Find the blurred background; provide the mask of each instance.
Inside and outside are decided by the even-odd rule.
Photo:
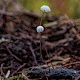
[[[69,17],[74,18],[80,18],[80,0],[0,0],[0,8],[1,10],[6,11],[6,10],[9,11],[20,11],[21,10],[22,12],[23,9],[28,10],[35,11],[33,12],[41,13],[40,8],[40,6],[45,5],[49,5],[50,6],[52,10],[52,14],[56,14],[63,15],[67,14]]]

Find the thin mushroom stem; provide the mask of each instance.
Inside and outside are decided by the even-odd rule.
[[[42,51],[42,36],[40,31],[39,35],[40,39],[40,52],[42,60],[43,60]],[[42,23],[43,18],[44,14],[44,11],[43,13],[40,20],[40,26]]]
[[[42,50],[42,38],[41,33],[39,33],[40,37],[40,53],[43,61]],[[40,26],[42,23],[43,17],[45,12],[43,12],[40,22]],[[46,53],[49,59],[49,55],[45,46],[44,46]],[[51,65],[53,68],[52,62]],[[45,63],[48,65],[46,62]]]
[[[42,49],[42,38],[41,33],[39,33],[40,39],[40,52],[42,60],[43,62],[44,60],[43,61]]]
[[[40,26],[42,23],[43,18],[44,14],[44,11],[43,13],[40,20]]]

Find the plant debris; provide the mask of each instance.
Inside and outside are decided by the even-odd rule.
[[[80,70],[80,36],[79,31],[77,28],[78,25],[77,25],[75,21],[65,16],[55,16],[57,17],[47,15],[44,17],[44,21],[42,22],[47,22],[45,25],[44,23],[42,24],[45,28],[45,31],[41,34],[42,36],[42,55],[41,57],[40,50],[40,44],[39,35],[36,31],[36,27],[38,26],[41,16],[31,12],[26,12],[20,13],[14,14],[16,13],[10,13],[6,12],[4,13],[0,13],[0,75],[4,77],[8,70],[10,71],[10,72],[9,76],[13,76],[18,74],[30,67],[34,67],[37,66],[43,68],[45,67],[49,72],[50,67],[51,69],[52,67],[51,71],[52,71],[50,75],[50,73],[46,76],[49,77],[51,79],[54,74],[54,70],[59,70],[58,72],[59,76],[57,77],[67,76],[65,75],[71,76],[75,78],[74,70],[72,69],[79,70]],[[58,67],[65,67],[63,68],[55,69]],[[41,74],[40,72],[40,76],[45,76]],[[70,68],[68,69],[63,69],[65,68]],[[43,59],[42,61],[42,57],[43,55]],[[56,76],[55,79],[57,79]],[[44,70],[43,73],[45,72]],[[70,74],[68,74],[69,73],[70,71]],[[72,74],[74,75],[69,75]],[[62,74],[61,72],[62,70]],[[66,71],[67,73],[66,75]],[[35,75],[37,75],[36,73]],[[22,80],[21,78],[20,80]]]

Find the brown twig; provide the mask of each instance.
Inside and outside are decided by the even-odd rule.
[[[27,64],[25,62],[24,64],[18,67],[16,71],[14,71],[11,75],[13,76],[15,74]]]
[[[22,60],[17,57],[16,55],[12,54],[12,53],[8,47],[6,46],[7,51],[9,52],[11,56],[12,56],[17,60],[21,62]]]
[[[3,67],[4,63],[2,64],[1,65],[1,76],[2,74],[5,80],[9,80],[8,77],[7,79],[3,71]]]
[[[36,56],[31,46],[30,49],[32,53],[34,60],[35,64],[38,65],[38,63],[36,59]]]

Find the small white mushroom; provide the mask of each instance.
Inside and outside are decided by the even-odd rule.
[[[43,5],[43,7],[42,5],[40,9],[45,12],[50,12],[51,10],[49,6],[45,5]]]
[[[37,26],[36,31],[39,33],[44,31],[44,27],[42,26]]]

